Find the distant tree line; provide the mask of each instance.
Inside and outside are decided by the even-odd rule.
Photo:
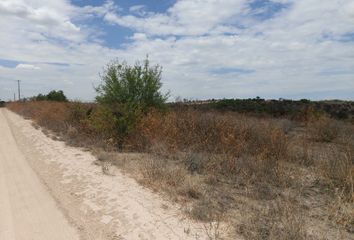
[[[170,106],[174,108],[181,107],[191,107],[203,110],[207,110],[214,109],[222,111],[231,111],[243,113],[248,113],[258,115],[269,115],[275,117],[303,118],[310,111],[315,111],[319,113],[324,113],[334,118],[341,119],[354,119],[354,102],[348,101],[333,100],[331,101],[312,101],[307,99],[295,100],[282,99],[276,100],[266,100],[259,97],[254,98],[244,99],[225,99],[217,100],[213,99],[204,101],[186,101],[175,103],[171,103]]]
[[[31,98],[31,100],[40,101],[52,101],[67,102],[68,100],[63,91],[61,90],[55,91],[57,90],[53,90],[46,94],[47,95],[42,94],[38,94],[38,95]]]

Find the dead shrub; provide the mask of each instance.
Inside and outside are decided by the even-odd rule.
[[[170,164],[166,161],[162,159],[156,158],[146,159],[140,166],[140,171],[142,175],[144,181],[148,183],[161,186],[162,185],[169,187],[173,187],[172,191],[182,183],[185,177],[185,173],[182,169],[177,167]]]
[[[289,158],[287,159],[291,162],[308,167],[313,166],[315,163],[315,150],[313,144],[313,143],[302,137],[300,140],[291,143],[288,152]]]
[[[69,138],[76,138],[79,134],[78,130],[74,127],[70,125],[67,127],[67,133],[66,133]]]
[[[192,173],[192,174],[195,173],[201,174],[203,170],[206,163],[207,162],[205,154],[199,153],[193,151],[189,151],[185,156],[184,162],[186,169]]]
[[[251,194],[251,197],[258,200],[272,200],[276,198],[279,195],[277,191],[269,184],[265,182],[258,182],[257,184],[256,182],[253,190]]]
[[[328,208],[329,218],[332,221],[340,226],[341,226],[348,232],[352,234],[354,234],[354,209],[353,202],[348,202],[347,196],[345,195],[343,191],[337,190],[335,192],[333,201],[331,201]]]
[[[342,148],[344,149],[333,148],[328,154],[327,159],[324,164],[322,169],[325,176],[335,188],[339,188],[343,193],[346,199],[351,202],[354,202],[354,150],[353,146],[348,145]]]
[[[153,142],[149,148],[148,152],[155,156],[156,157],[163,159],[169,159],[173,157],[173,154],[170,153],[168,148],[164,143],[158,142],[160,143],[154,142]]]
[[[58,102],[54,102],[42,101],[38,102],[34,101],[35,102],[28,102],[20,103],[16,102],[8,104],[7,107],[12,110],[18,113],[26,118],[32,119],[35,123],[50,130],[61,134],[66,132],[67,126],[67,120],[69,116],[68,106],[66,103]]]
[[[293,121],[286,119],[281,119],[279,122],[281,128],[285,134],[289,134],[291,132],[295,129],[296,125]]]
[[[206,196],[204,196],[199,200],[194,202],[191,208],[187,213],[193,219],[200,221],[207,222],[211,222],[218,218],[221,214],[223,212],[217,202],[213,201],[213,199]]]
[[[214,221],[212,221],[208,223],[204,224],[204,229],[207,236],[209,240],[219,240],[223,239],[221,235],[222,232],[220,228],[221,224],[222,223],[218,220]]]
[[[279,173],[279,161],[286,157],[287,147],[287,138],[282,129],[278,127],[270,121],[257,121],[241,115],[237,115],[229,113],[223,114],[211,112],[206,113],[190,109],[166,113],[166,115],[153,111],[147,114],[147,116],[141,120],[135,135],[129,140],[132,142],[142,143],[138,146],[150,151],[152,150],[149,146],[163,146],[163,152],[168,152],[169,157],[180,153],[184,153],[184,163],[187,169],[191,172],[199,173],[221,174],[229,176],[240,174],[240,172],[247,173],[247,176],[256,174],[258,176],[272,175],[272,179],[276,179],[276,177]]]
[[[201,182],[198,178],[187,175],[186,175],[182,182],[180,184],[177,189],[177,193],[190,199],[200,199],[202,196],[202,189],[203,187]]]
[[[142,175],[144,180],[152,183],[157,181],[161,181],[165,176],[166,166],[166,162],[162,161],[157,161],[153,159],[146,159],[140,168],[140,171]]]
[[[341,128],[341,123],[340,123],[336,120],[331,119],[328,117],[322,116],[314,121],[310,121],[308,124],[308,133],[309,131],[311,137],[316,141],[325,142],[331,142],[335,140],[340,134]]]
[[[273,203],[272,203],[266,208],[256,210],[256,212],[253,216],[249,217],[247,221],[239,226],[237,228],[238,233],[242,234],[246,239],[257,240],[267,240],[265,239],[274,240],[282,239],[287,240],[306,240],[311,238],[306,231],[306,223],[299,205],[293,201],[285,200],[281,201],[279,200]]]

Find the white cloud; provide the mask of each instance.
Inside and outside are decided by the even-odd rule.
[[[219,24],[223,25],[224,23],[228,26],[228,21],[242,12],[245,7],[246,0],[182,0],[178,2],[169,9],[166,14],[151,14],[146,17],[136,17],[132,15],[126,15],[122,16],[118,13],[113,11],[108,12],[105,16],[105,20],[122,26],[131,28],[153,35],[202,35],[214,30],[216,27],[220,27]]]
[[[99,6],[92,6],[88,5],[84,7],[75,9],[77,13],[82,14],[82,16],[79,16],[84,18],[88,16],[87,15],[91,16],[95,16],[96,15],[101,17],[105,15],[107,13],[112,11],[116,11],[120,10],[120,8],[114,4],[115,3],[111,0],[107,0],[103,5]]]
[[[349,3],[346,8],[347,11],[352,18],[354,18],[354,2],[350,3]]]
[[[147,38],[146,34],[142,33],[134,33],[134,35],[130,38],[133,40],[138,41],[142,41],[147,40]]]
[[[0,14],[5,20],[13,18],[18,22],[22,22],[25,24],[30,25],[32,30],[39,31],[44,34],[52,35],[53,36],[71,40],[77,39],[81,29],[70,21],[70,16],[66,15],[71,13],[74,8],[65,1],[46,1],[46,4],[40,5],[38,1],[8,0],[2,0],[0,3]]]
[[[18,64],[16,67],[16,69],[21,69],[36,70],[40,70],[40,67],[30,64]]]
[[[333,92],[332,97],[341,98],[350,98],[346,92],[354,92],[354,41],[343,42],[339,41],[342,35],[353,32],[354,4],[349,0],[272,0],[272,2],[289,4],[288,8],[284,9],[273,17],[263,20],[252,18],[247,0],[179,0],[164,13],[152,13],[136,14],[145,8],[136,6],[124,15],[121,8],[110,1],[100,6],[75,7],[65,0],[2,0],[0,4],[0,59],[14,60],[23,63],[14,68],[4,68],[0,66],[0,97],[4,95],[11,97],[12,93],[4,90],[14,83],[3,80],[22,79],[25,96],[53,89],[63,89],[72,98],[93,99],[95,93],[91,84],[98,85],[98,74],[106,62],[117,57],[132,63],[138,59],[142,59],[148,54],[152,62],[163,65],[164,89],[170,89],[173,95],[198,98],[239,97],[273,97],[310,96],[315,92]],[[135,33],[129,38],[130,42],[118,49],[109,48],[103,45],[103,41],[88,41],[98,31],[88,25],[84,26],[75,23],[75,19],[82,21],[91,17],[100,18],[111,23],[130,28]],[[213,74],[212,69],[231,69],[227,74]],[[247,74],[238,74],[237,69],[246,70]],[[27,71],[36,67],[41,71]],[[47,63],[66,63],[56,65]]]
[[[135,6],[131,6],[129,9],[129,13],[130,12],[134,14],[136,14],[140,16],[143,16],[147,14],[146,10],[146,6],[144,5],[133,5]]]

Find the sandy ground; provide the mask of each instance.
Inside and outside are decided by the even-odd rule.
[[[0,110],[0,131],[1,135],[0,140],[0,239],[5,240],[26,240],[28,239],[41,240],[55,239],[60,240],[64,239],[73,240],[79,239],[77,232],[68,222],[57,206],[55,202],[35,173],[30,167],[21,151],[18,147],[10,128],[3,114],[4,110]]]
[[[92,164],[97,159],[88,152],[81,149],[66,146],[63,142],[53,140],[44,135],[40,129],[35,129],[29,120],[25,120],[19,116],[5,109],[0,109],[0,199],[0,239],[32,239],[36,240],[47,239],[87,239],[91,240],[110,239],[208,239],[204,230],[204,226],[191,221],[184,217],[179,206],[164,200],[158,195],[141,186],[133,179],[116,170],[113,176],[103,175],[101,167]]]

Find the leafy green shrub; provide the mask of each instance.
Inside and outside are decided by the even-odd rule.
[[[168,94],[162,94],[160,90],[162,86],[161,79],[161,67],[158,65],[151,67],[147,58],[143,63],[137,62],[133,67],[124,62],[113,61],[108,64],[101,75],[102,82],[96,90],[98,94],[96,99],[100,106],[91,118],[92,125],[97,131],[101,131],[116,141],[119,146],[122,146],[125,137],[135,130],[136,125],[138,121],[149,108],[161,109],[165,108],[165,104]]]
[[[113,61],[107,65],[101,77],[102,83],[96,90],[99,95],[96,98],[97,102],[107,104],[129,104],[131,107],[136,106],[143,109],[147,109],[152,107],[159,108],[163,107],[168,96],[168,94],[162,94],[160,90],[162,86],[161,79],[161,67],[158,65],[151,67],[147,58],[143,63],[138,62],[133,66],[128,65],[126,62]]]
[[[93,131],[109,140],[114,142],[117,146],[121,148],[123,144],[126,137],[135,130],[136,123],[141,116],[141,109],[137,107],[132,107],[128,104],[116,105],[115,106],[102,104],[97,106],[92,112],[89,117],[89,123],[90,127]]]
[[[92,113],[90,116],[89,121],[90,128],[95,132],[99,133],[103,135],[108,138],[110,138],[114,136],[117,123],[118,120],[111,109],[104,105],[99,105]]]

